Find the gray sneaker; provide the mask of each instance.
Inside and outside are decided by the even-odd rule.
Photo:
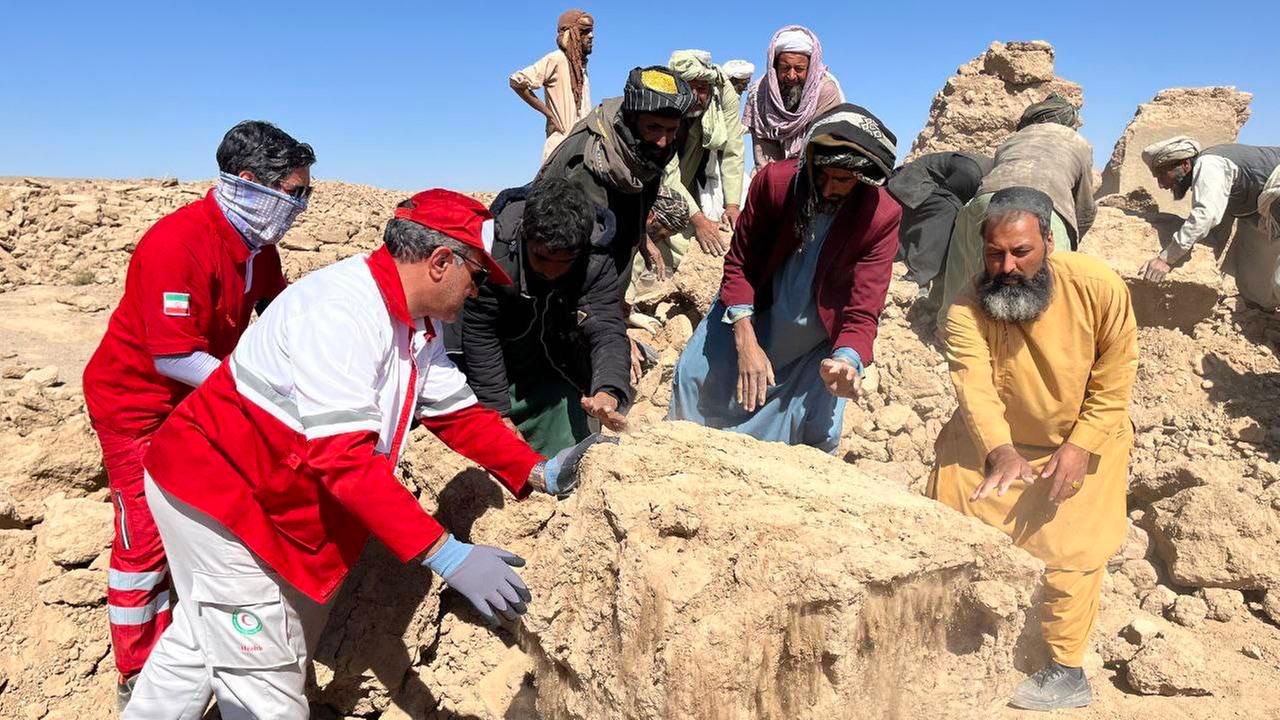
[[[118,677],[116,697],[118,714],[122,716],[130,700],[132,692],[138,680],[140,674],[136,673],[127,678]]]
[[[1076,708],[1088,706],[1092,700],[1091,688],[1082,668],[1071,668],[1051,661],[1048,665],[1018,685],[1013,694],[1009,704],[1016,708],[1040,711],[1048,711],[1067,708]]]

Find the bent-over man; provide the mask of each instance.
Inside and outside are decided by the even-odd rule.
[[[1128,290],[1121,278],[1099,260],[1069,251],[1053,253],[1052,200],[1039,190],[1015,186],[994,193],[982,223],[984,270],[948,308],[944,347],[960,406],[939,435],[929,495],[1008,534],[1014,543],[1046,563],[1040,625],[1052,662],[1019,685],[1010,703],[1021,708],[1040,710],[1085,706],[1091,702],[1091,688],[1081,666],[1097,616],[1106,562],[1119,549],[1126,532],[1127,469],[1134,436],[1128,410],[1138,359],[1136,324]]]
[[[858,106],[844,103],[815,120],[801,158],[772,163],[756,175],[726,258],[719,297],[698,327],[677,363],[668,418],[749,434],[757,439],[812,446],[832,452],[839,442],[844,403],[859,393],[864,364],[870,363],[896,251],[900,208],[882,187],[894,163],[896,138],[873,114]]]
[[[1280,306],[1280,229],[1259,210],[1265,187],[1280,185],[1280,147],[1233,144],[1216,145],[1202,150],[1198,142],[1187,136],[1177,136],[1148,146],[1141,154],[1161,188],[1170,190],[1175,199],[1183,199],[1189,190],[1192,194],[1192,210],[1170,242],[1144,266],[1143,273],[1147,280],[1160,281],[1170,271],[1171,265],[1186,256],[1198,241],[1213,240],[1223,244],[1221,263],[1223,270],[1235,277],[1238,290],[1244,299],[1266,310],[1272,310]]]
[[[463,343],[469,384],[482,404],[499,412],[537,451],[550,456],[590,436],[589,418],[619,431],[632,400],[629,345],[618,292],[618,277],[607,251],[612,232],[606,210],[598,213],[578,187],[561,178],[546,178],[529,186],[503,191],[491,206],[495,221],[494,258],[512,279],[512,285],[485,284],[465,305]]]

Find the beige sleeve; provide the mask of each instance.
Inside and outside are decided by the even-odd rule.
[[[1076,185],[1074,203],[1075,205],[1077,240],[1082,239],[1092,225],[1096,216],[1097,206],[1094,198],[1093,177],[1093,151],[1091,145],[1082,139],[1080,151],[1081,173]]]
[[[513,73],[509,78],[510,83],[529,89],[537,89],[543,87],[549,79],[553,76],[556,65],[553,52],[541,58],[531,65]]]
[[[744,178],[745,152],[744,130],[740,118],[740,99],[732,85],[726,82],[721,93],[723,121],[729,126],[729,138],[722,153],[721,162],[721,172],[725,201],[725,205],[737,205],[741,202]]]
[[[680,166],[680,157],[678,152],[669,162],[664,171],[663,185],[685,200],[689,208],[690,217],[702,211],[696,200],[682,182]]]

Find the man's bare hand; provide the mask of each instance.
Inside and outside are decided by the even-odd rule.
[[[740,212],[740,207],[736,204],[725,205],[722,219],[727,226],[729,231],[733,231],[736,227]]]
[[[502,420],[503,424],[507,426],[516,436],[523,440],[524,440],[523,436],[518,429],[515,423],[508,417],[503,417]]]
[[[655,276],[660,281],[668,279],[670,275],[661,252],[656,243],[651,238],[646,236],[641,246],[641,253],[647,267]]]
[[[606,427],[615,431],[622,431],[626,425],[626,418],[616,410],[620,404],[617,398],[607,391],[600,391],[589,397],[582,397],[581,406],[586,413],[596,418]]]
[[[1022,481],[1028,484],[1034,483],[1035,473],[1031,466],[1017,451],[1012,445],[1006,444],[996,448],[989,453],[986,460],[986,475],[983,482],[969,497],[970,502],[986,498],[993,491],[1002,496],[1015,481]]]
[[[630,346],[630,367],[631,383],[633,387],[639,383],[643,374],[643,354],[637,342],[633,339],[629,338]]]
[[[1142,268],[1142,275],[1145,280],[1153,282],[1158,282],[1164,279],[1171,269],[1170,264],[1158,256],[1156,256],[1147,261]]]
[[[776,383],[771,363],[755,337],[754,330],[750,325],[751,319],[738,320],[734,327],[738,354],[738,367],[737,400],[742,407],[749,412],[753,412],[764,405],[767,400],[768,388]]]
[[[1083,486],[1090,459],[1090,452],[1068,442],[1058,448],[1052,455],[1040,474],[1040,479],[1049,479],[1052,483],[1049,492],[1049,499],[1057,505],[1077,494]]]
[[[727,249],[721,237],[718,224],[711,221],[703,213],[698,212],[691,219],[695,232],[696,239],[703,251],[714,256],[722,256]]]
[[[831,393],[837,397],[855,399],[860,395],[861,378],[855,366],[845,361],[833,359],[823,359],[820,365],[819,374],[824,384]]]

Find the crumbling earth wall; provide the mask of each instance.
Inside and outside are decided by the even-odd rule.
[[[992,156],[999,144],[1016,129],[1016,123],[1026,108],[1056,92],[1080,108],[1084,102],[1082,87],[1076,83],[1057,77],[1054,72],[1054,49],[1049,43],[1041,41],[1025,42],[993,42],[985,52],[960,67],[933,98],[926,124],[914,141],[907,162],[928,153],[958,149]]]

